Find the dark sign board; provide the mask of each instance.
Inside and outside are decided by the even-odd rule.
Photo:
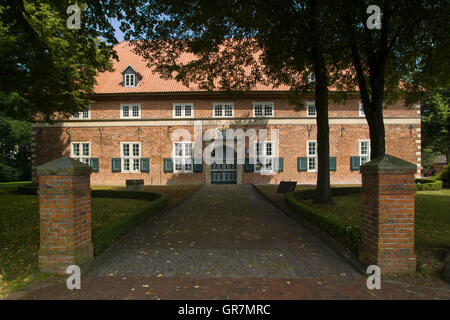
[[[277,191],[277,194],[283,194],[294,191],[296,187],[297,182],[295,181],[281,181],[279,184]]]

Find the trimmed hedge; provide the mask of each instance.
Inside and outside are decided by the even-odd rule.
[[[103,251],[114,243],[114,241],[120,238],[137,226],[143,224],[148,219],[166,207],[168,203],[168,196],[150,192],[136,192],[113,190],[93,190],[91,194],[94,197],[118,198],[149,200],[149,204],[146,208],[137,213],[121,217],[108,224],[92,229],[92,239],[94,246],[94,255],[98,256]]]
[[[20,186],[18,186],[16,190],[16,193],[20,194],[29,195],[37,195],[37,192],[39,188],[39,184],[37,183],[30,183]]]
[[[359,228],[355,227],[350,227],[341,221],[333,217],[326,216],[318,209],[314,208],[303,202],[303,200],[312,199],[314,194],[315,190],[299,190],[294,192],[286,194],[285,201],[286,206],[301,217],[315,225],[321,230],[335,238],[346,247],[350,249],[354,254],[358,255],[361,239],[361,232]],[[361,187],[347,187],[345,188],[332,188],[332,192],[333,196],[341,196],[361,192]]]
[[[440,173],[434,177],[433,176],[433,180],[437,180],[442,181],[444,189],[445,188],[450,188],[450,164],[444,166]]]
[[[415,189],[418,191],[425,191],[423,190],[430,191],[437,191],[442,189],[443,181],[439,180],[425,179],[421,179],[417,178],[419,179],[415,179]]]
[[[331,192],[333,196],[340,196],[352,194],[361,192],[361,187],[342,187],[340,188],[333,188],[332,187]],[[314,198],[315,190],[313,189],[305,189],[307,190],[302,190],[294,191],[293,193],[297,199],[301,200],[305,200]]]

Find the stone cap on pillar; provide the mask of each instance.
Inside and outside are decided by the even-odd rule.
[[[361,173],[365,173],[382,171],[386,171],[400,173],[417,172],[417,165],[414,164],[402,159],[393,156],[388,154],[385,154],[371,161],[361,165],[360,169]]]
[[[37,174],[40,176],[77,176],[90,175],[92,171],[92,167],[77,160],[72,159],[65,156],[41,165],[37,167]]]

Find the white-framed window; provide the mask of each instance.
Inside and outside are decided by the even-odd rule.
[[[136,75],[132,73],[126,73],[124,76],[124,86],[127,87],[135,87],[136,85]]]
[[[91,117],[91,110],[90,105],[89,107],[82,111],[76,113],[71,116],[71,119],[75,120],[84,119],[90,119]]]
[[[173,106],[173,117],[178,118],[190,118],[194,116],[194,107],[193,103],[174,103]]]
[[[140,142],[120,142],[121,154],[121,160],[122,164],[121,168],[121,172],[127,173],[140,172],[141,145]]]
[[[141,117],[141,105],[139,104],[121,104],[121,113],[120,115],[121,119],[136,119]]]
[[[193,142],[173,142],[173,154],[174,172],[183,173],[189,173],[193,172]]]
[[[256,117],[273,117],[274,115],[274,103],[272,102],[257,102],[253,103],[253,116]]]
[[[273,173],[274,167],[274,151],[275,145],[273,141],[255,141],[254,148],[255,148],[254,152],[256,160],[255,167],[255,172],[266,173]]]
[[[360,140],[359,143],[359,149],[360,161],[360,165],[362,165],[370,161],[370,140]]]
[[[86,164],[89,164],[90,156],[91,158],[91,153],[90,142],[72,142],[71,145],[71,158],[72,158]]]
[[[365,117],[364,109],[363,107],[363,103],[360,101],[358,105],[359,112],[359,116],[361,117]]]
[[[315,80],[315,76],[314,73],[310,72],[307,77],[307,84],[309,84],[314,83],[316,79]]]
[[[316,172],[317,170],[317,141],[307,141],[307,171],[310,172]]]
[[[234,107],[233,103],[225,102],[220,102],[216,103],[213,103],[213,117],[233,117],[234,115]]]
[[[315,103],[313,102],[307,102],[306,106],[307,112],[307,116],[310,117],[316,117],[316,112]]]

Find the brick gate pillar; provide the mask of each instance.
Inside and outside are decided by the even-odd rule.
[[[416,257],[414,253],[414,201],[416,165],[390,155],[383,155],[361,166],[362,180],[362,211],[360,261],[366,265],[378,265],[383,273],[401,273],[414,272],[416,268]]]
[[[41,272],[63,274],[69,265],[77,265],[82,268],[88,265],[93,259],[93,246],[91,238],[91,212],[90,179],[91,167],[78,161],[66,157],[62,157],[42,165],[37,168],[39,184],[40,232],[40,248],[38,261]]]

